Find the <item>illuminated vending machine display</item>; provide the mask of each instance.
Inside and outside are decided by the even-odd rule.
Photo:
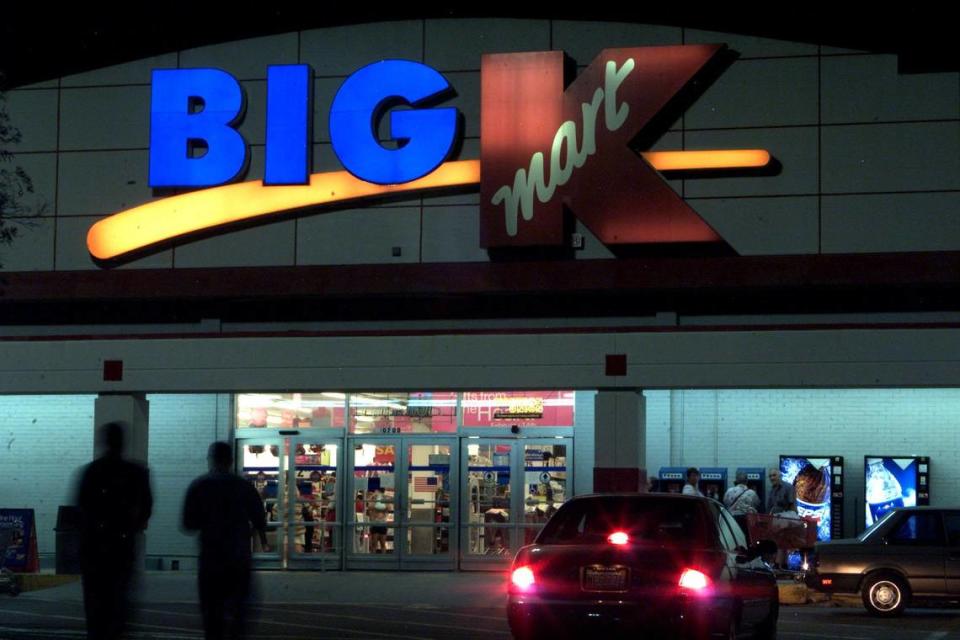
[[[752,468],[737,468],[736,475],[743,473],[746,477],[746,486],[757,494],[761,504],[764,508],[766,504],[766,469],[762,467],[756,467]]]
[[[783,481],[793,485],[796,496],[797,509],[800,516],[810,517],[818,521],[817,539],[823,541],[843,537],[843,456],[795,456],[781,455],[780,460],[780,468]]]
[[[864,462],[865,478],[865,524],[868,528],[886,512],[897,507],[908,507],[929,505],[929,480],[930,466],[928,457],[914,456],[895,457],[873,456],[865,456]]]
[[[659,471],[659,491],[665,493],[682,493],[683,488],[686,483],[686,467],[661,467]]]
[[[704,496],[717,500],[722,501],[728,485],[728,470],[724,468],[709,468],[705,467],[700,469],[700,479],[698,487]]]

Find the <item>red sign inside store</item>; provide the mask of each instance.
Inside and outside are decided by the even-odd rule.
[[[517,391],[515,392],[464,392],[461,403],[464,427],[508,427],[513,425],[555,427],[572,427],[574,423],[574,393],[570,391]]]

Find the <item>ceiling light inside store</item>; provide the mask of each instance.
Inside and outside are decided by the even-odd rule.
[[[238,394],[237,399],[238,405],[242,408],[260,408],[266,405],[272,404],[275,400],[281,400],[284,396],[276,394]]]

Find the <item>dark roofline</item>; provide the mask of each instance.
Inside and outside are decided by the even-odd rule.
[[[0,72],[7,76],[3,88],[22,86],[89,70],[194,47],[313,28],[406,19],[493,17],[614,21],[687,27],[899,55],[901,71],[914,72],[960,69],[960,58],[951,40],[954,21],[946,16],[946,5],[923,6],[923,2],[870,13],[865,8],[839,9],[835,5],[808,6],[788,19],[759,9],[703,8],[691,12],[687,5],[606,9],[592,5],[579,10],[465,10],[461,8],[366,9],[330,8],[328,4],[299,5],[294,8],[244,7],[242,15],[225,15],[221,5],[216,10],[192,4],[165,4],[145,20],[131,12],[84,6],[82,10],[61,10],[59,20],[51,20],[47,5],[21,5],[0,11]]]

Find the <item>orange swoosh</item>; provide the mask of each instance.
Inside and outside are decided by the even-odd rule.
[[[175,238],[205,230],[305,207],[362,200],[392,194],[480,184],[480,160],[445,162],[431,174],[412,182],[395,185],[377,185],[360,180],[345,171],[312,174],[308,185],[286,186],[265,186],[259,180],[210,188],[153,201],[110,216],[93,225],[86,236],[89,253],[99,260],[107,260]],[[769,161],[769,153],[761,150],[734,150],[717,152],[687,151],[649,152],[641,154],[656,170],[710,169],[765,166]],[[722,160],[713,154],[723,154]]]

